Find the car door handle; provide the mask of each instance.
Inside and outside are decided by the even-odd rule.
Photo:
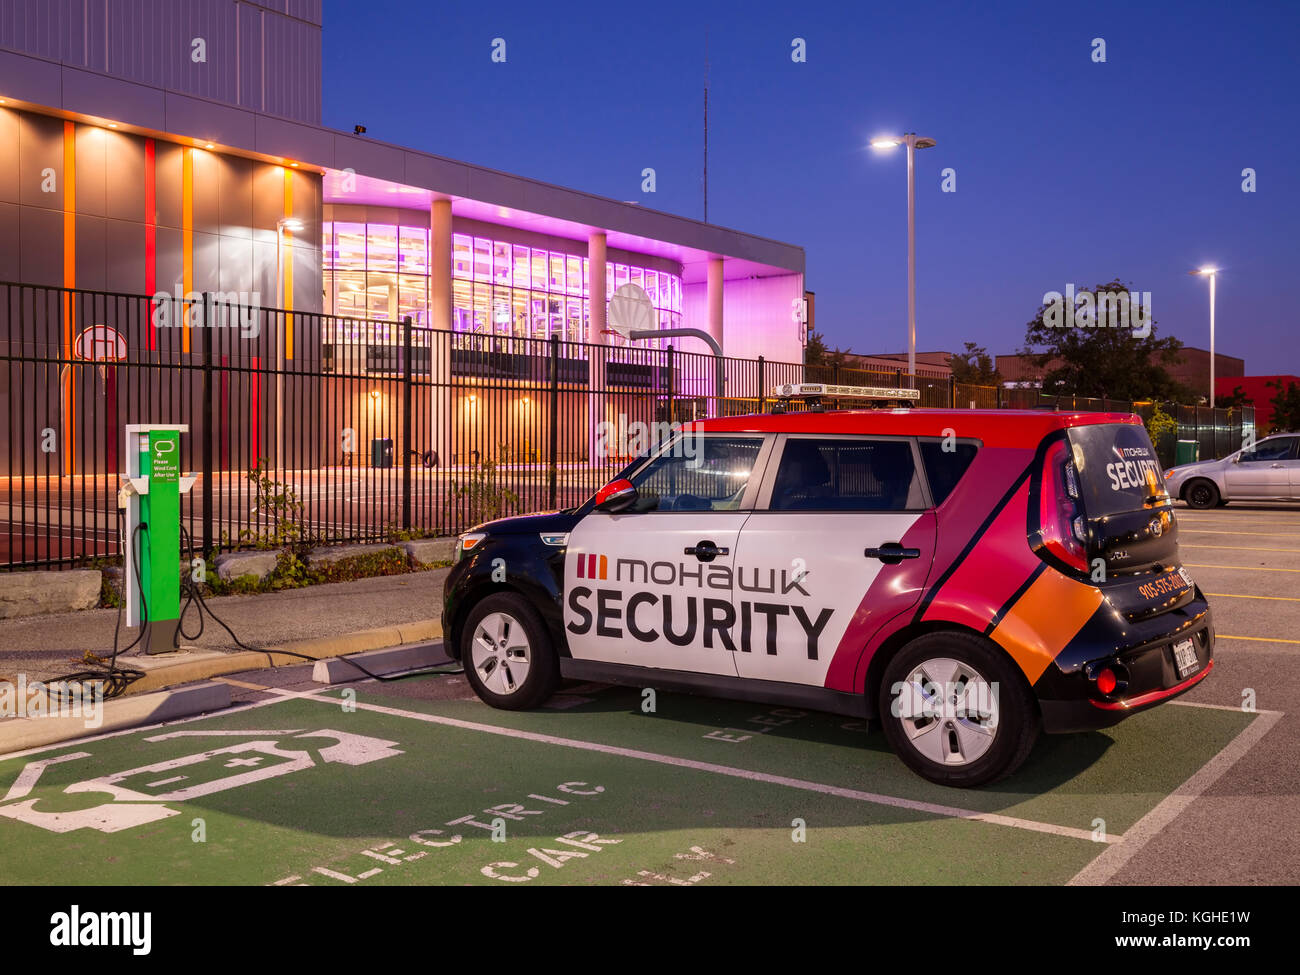
[[[700,562],[711,562],[719,555],[729,555],[729,548],[717,546],[712,540],[702,540],[694,546],[684,548],[684,554],[695,556]]]
[[[919,548],[906,548],[896,542],[889,542],[877,547],[866,548],[864,552],[865,557],[877,559],[886,564],[899,564],[904,559],[920,558],[921,552]]]
[[[1280,463],[1275,463],[1270,465],[1272,469],[1280,469],[1284,467],[1284,465]]]

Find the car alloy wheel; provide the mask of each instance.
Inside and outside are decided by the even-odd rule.
[[[485,616],[475,627],[471,642],[471,664],[484,686],[495,694],[507,696],[515,693],[526,681],[532,660],[530,643],[524,626],[510,614],[503,612],[494,612]]]
[[[991,747],[997,735],[999,712],[996,688],[969,664],[946,657],[926,659],[913,668],[905,680],[906,686],[898,698],[899,718],[910,745],[921,755],[933,762],[949,766],[963,766],[978,761]]]
[[[1186,498],[1189,506],[1196,508],[1207,508],[1216,506],[1219,502],[1219,493],[1211,482],[1204,480],[1199,480],[1192,483],[1187,489]]]

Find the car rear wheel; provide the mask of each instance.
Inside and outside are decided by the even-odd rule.
[[[921,636],[903,647],[887,665],[880,693],[880,713],[886,736],[897,755],[907,766],[931,782],[956,787],[979,787],[1010,775],[1026,760],[1040,732],[1040,718],[1028,687],[1010,659],[1000,649],[982,637],[962,632],[937,632]]]
[[[1202,478],[1190,482],[1184,490],[1184,498],[1190,507],[1200,509],[1215,507],[1219,506],[1221,502],[1220,492],[1213,482]]]
[[[542,622],[531,606],[516,593],[497,593],[484,599],[473,608],[461,634],[461,659],[467,679],[480,699],[494,707],[510,710],[525,710],[542,704],[553,694],[559,683],[558,659]]]

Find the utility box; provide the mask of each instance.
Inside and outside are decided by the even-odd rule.
[[[1179,466],[1196,462],[1199,460],[1199,442],[1194,440],[1178,440],[1176,443],[1175,456],[1175,466]]]
[[[394,443],[391,438],[377,438],[372,440],[372,447],[371,466],[375,468],[393,468]]]

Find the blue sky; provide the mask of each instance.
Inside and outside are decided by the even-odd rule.
[[[1300,56],[1300,5],[1279,3],[775,3],[467,3],[325,0],[325,124],[345,129],[362,122],[372,137],[696,218],[701,217],[702,101],[706,25],[710,53],[709,221],[804,246],[808,287],[817,293],[817,326],[830,343],[866,353],[904,349],[906,320],[906,201],[904,156],[865,148],[872,135],[913,130],[939,143],[917,153],[918,350],[957,349],[971,340],[998,354],[1017,350],[1045,292],[1119,279],[1151,294],[1158,332],[1208,347],[1208,286],[1186,271],[1204,263],[1218,264],[1217,350],[1246,358],[1247,374],[1300,372],[1297,314],[1285,297],[1300,256]],[[1249,166],[1257,173],[1257,192],[1243,194],[1241,172]],[[791,62],[791,40],[806,39],[807,63]],[[656,169],[657,192],[640,192],[644,167]],[[956,170],[956,193],[941,192],[941,169]],[[494,37],[506,39],[506,63],[490,60]],[[1106,63],[1093,63],[1091,41],[1106,40]]]

